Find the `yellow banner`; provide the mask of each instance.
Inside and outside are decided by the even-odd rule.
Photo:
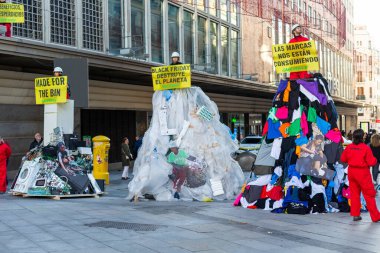
[[[62,76],[58,77],[36,78],[35,81],[35,88],[36,104],[48,104],[65,103],[67,100],[67,76]]]
[[[314,41],[306,41],[304,42],[300,42],[294,43],[273,45],[272,48],[273,57],[275,69],[277,73],[297,72],[306,71],[319,71],[319,64],[318,53]]]
[[[183,64],[179,65],[173,65],[157,67],[152,67],[152,77],[154,90],[165,90],[172,89],[187,88],[191,87],[191,71],[190,64]]]
[[[0,23],[24,23],[24,5],[20,4],[0,4]]]

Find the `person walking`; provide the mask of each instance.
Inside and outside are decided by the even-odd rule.
[[[7,186],[7,161],[9,158],[12,152],[10,147],[9,144],[6,143],[2,137],[0,137],[0,194],[2,194],[6,192]]]
[[[129,145],[129,141],[127,137],[124,137],[122,141],[121,150],[121,157],[123,169],[122,178],[122,180],[128,180],[130,162],[133,158],[133,157],[130,151]]]
[[[353,133],[352,135],[352,130],[350,130],[347,135],[347,139],[352,141]]]
[[[375,183],[375,186],[377,186],[377,180],[379,172],[380,153],[380,136],[379,134],[375,134],[373,135],[372,135],[370,143],[370,148],[374,156],[377,160],[377,164],[372,167],[372,176]]]
[[[348,176],[351,199],[351,215],[354,221],[359,221],[363,218],[360,215],[361,203],[360,198],[360,194],[363,193],[369,213],[373,222],[378,222],[380,219],[380,213],[377,208],[375,197],[376,193],[373,183],[369,167],[376,165],[377,159],[373,155],[370,147],[364,144],[364,132],[362,129],[358,129],[353,132],[353,143],[347,146],[343,152],[341,157],[341,161],[348,164]]]
[[[30,144],[29,151],[37,147],[42,145],[43,141],[43,139],[40,133],[36,133],[34,136],[34,141]]]

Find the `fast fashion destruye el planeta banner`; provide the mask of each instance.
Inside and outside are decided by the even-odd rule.
[[[277,73],[297,72],[306,71],[319,71],[319,62],[318,53],[314,41],[304,41],[295,43],[272,45],[272,51],[275,69]]]
[[[10,4],[6,3],[8,4],[0,4],[0,23],[24,23],[25,18],[24,17],[24,5],[20,4]]]
[[[61,76],[57,77],[35,78],[35,88],[36,104],[50,104],[63,103],[67,102],[67,76]]]
[[[174,65],[155,67],[151,67],[152,73],[153,87],[155,91],[158,90],[165,90],[172,89],[187,88],[191,87],[191,71],[190,64],[183,64],[179,65]]]

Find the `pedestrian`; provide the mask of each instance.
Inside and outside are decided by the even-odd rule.
[[[140,136],[136,136],[135,141],[133,148],[133,155],[135,159],[137,159],[138,151],[142,144],[143,138]]]
[[[373,179],[375,183],[375,186],[377,186],[377,180],[379,172],[380,153],[380,136],[379,134],[376,134],[372,135],[370,143],[370,148],[374,156],[377,160],[377,164],[372,167],[372,173]]]
[[[341,130],[341,135],[344,137],[346,137],[346,134],[345,130]]]
[[[373,183],[369,167],[376,165],[377,159],[373,155],[370,148],[363,143],[364,139],[364,132],[362,129],[358,129],[353,132],[353,143],[347,146],[343,152],[341,157],[341,161],[348,164],[348,176],[351,199],[351,215],[354,221],[358,221],[362,219],[360,215],[361,204],[360,195],[362,193],[365,199],[367,207],[373,222],[378,222],[380,219],[380,213],[377,208],[375,199],[376,193]]]
[[[171,56],[172,61],[171,65],[177,65],[184,64],[180,62],[180,54],[177,52],[173,52]]]
[[[294,37],[288,42],[290,43],[294,43],[308,41],[310,40],[306,37],[302,36],[302,29],[301,25],[297,24],[296,24],[292,26],[292,33]],[[313,76],[307,73],[309,72],[305,71],[300,71],[302,72],[290,72],[290,79],[303,79],[310,78]]]
[[[54,73],[54,77],[58,77],[63,75],[63,69],[60,67],[55,67],[53,73]],[[71,98],[71,91],[70,86],[71,85],[67,84],[67,93],[66,98],[69,99]]]
[[[130,162],[133,158],[133,156],[130,151],[129,145],[129,141],[127,137],[124,137],[122,141],[121,150],[121,155],[123,170],[122,176],[122,180],[128,180]]]
[[[43,139],[40,133],[36,133],[34,136],[34,141],[30,144],[29,151],[33,149],[42,145],[43,141]]]
[[[6,192],[7,186],[7,161],[9,158],[12,152],[10,147],[9,144],[6,143],[2,137],[0,137],[0,194],[2,194]]]
[[[9,23],[0,23],[0,37],[3,36],[7,37],[11,37],[11,29],[12,31],[11,26],[13,26]],[[5,4],[6,2],[6,0],[0,0],[0,4]]]
[[[183,150],[179,148],[175,141],[174,140],[169,143],[170,152],[171,151],[167,158],[168,162],[169,163],[173,165],[173,167],[172,174],[168,176],[173,182],[173,187],[176,191],[174,194],[174,198],[180,199],[180,197],[179,193],[181,192],[181,188],[184,183],[185,182],[188,170],[188,165],[187,158],[189,157],[187,153]]]
[[[347,135],[347,139],[352,141],[352,135],[353,137],[352,131],[351,129]]]
[[[72,158],[69,156],[65,146],[63,142],[59,142],[61,143],[58,143],[58,148],[59,148],[57,156],[59,164],[62,168],[66,170],[68,165],[69,165],[70,161],[72,161]]]

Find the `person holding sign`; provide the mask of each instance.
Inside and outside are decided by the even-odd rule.
[[[179,61],[180,59],[180,54],[177,52],[173,52],[171,57],[172,59],[172,63],[169,65],[177,65],[184,64]]]
[[[302,33],[302,29],[300,25],[298,24],[296,24],[292,26],[292,33],[294,37],[288,42],[290,43],[294,43],[306,41],[309,41],[309,39],[301,35]],[[290,72],[290,79],[303,79],[310,78],[313,76],[307,73],[309,72],[305,71],[300,71],[302,72]]]
[[[3,36],[7,37],[11,37],[11,24],[9,23],[0,23],[0,37]],[[6,2],[6,0],[0,0],[0,4],[5,4]]]
[[[58,77],[63,75],[63,71],[61,67],[55,67],[53,72],[55,77]],[[67,99],[70,99],[71,95],[70,85],[68,83],[67,85]]]

